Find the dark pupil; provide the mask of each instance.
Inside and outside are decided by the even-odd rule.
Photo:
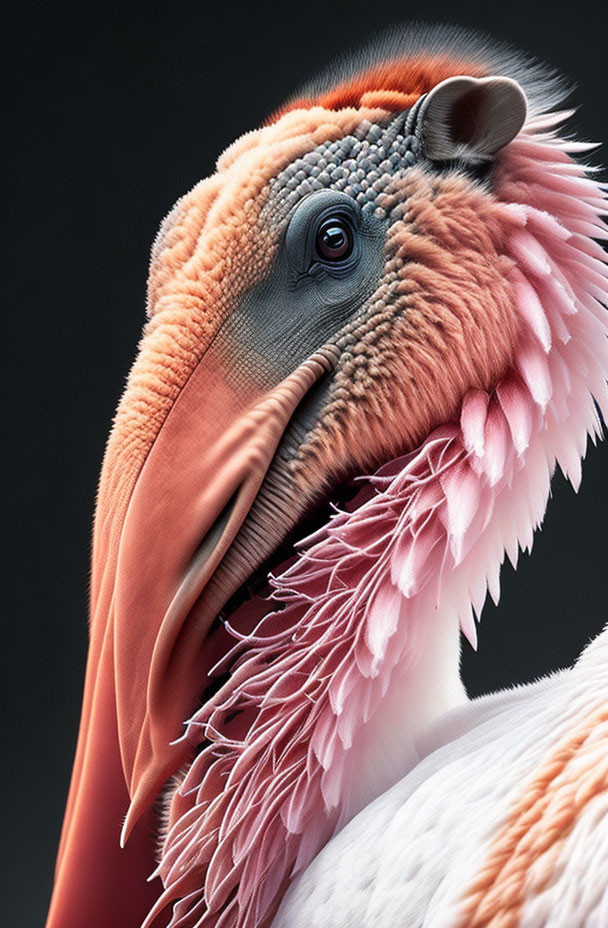
[[[319,229],[317,236],[317,249],[319,254],[323,259],[333,261],[342,259],[348,256],[352,250],[352,236],[349,228],[345,222],[338,218],[334,218],[324,221]]]

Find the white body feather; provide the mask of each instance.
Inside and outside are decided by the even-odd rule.
[[[445,714],[416,744],[420,761],[407,776],[364,809],[327,845],[287,891],[272,928],[418,928],[448,928],[473,924],[503,925],[516,924],[528,928],[604,928],[608,923],[608,792],[604,787],[589,799],[566,837],[552,833],[550,820],[536,823],[548,835],[547,847],[528,870],[526,900],[514,923],[505,910],[496,921],[463,921],[463,902],[473,879],[482,872],[496,837],[508,823],[541,768],[571,737],[583,721],[600,717],[608,702],[608,627],[583,653],[576,665],[529,685],[475,699]],[[555,800],[568,806],[578,789],[584,790],[590,779],[605,777],[608,767],[608,713],[586,741],[586,750],[572,756],[574,777],[554,781]]]

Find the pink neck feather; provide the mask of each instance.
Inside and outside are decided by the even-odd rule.
[[[411,671],[423,652],[429,628],[441,618],[459,624],[472,645],[487,592],[498,601],[500,568],[506,553],[515,566],[519,549],[529,550],[545,511],[555,462],[577,489],[588,435],[599,438],[602,429],[595,402],[608,418],[607,268],[604,253],[592,238],[608,238],[601,216],[607,209],[602,188],[569,156],[585,147],[559,138],[552,131],[565,114],[531,119],[525,132],[504,153],[497,180],[497,199],[502,203],[508,252],[515,261],[511,282],[521,317],[521,335],[511,371],[490,394],[472,390],[463,400],[460,422],[439,427],[416,451],[381,468],[352,513],[340,513],[307,543],[296,563],[275,581],[275,598],[285,604],[283,611],[268,615],[235,651],[240,654],[228,684],[190,720],[187,736],[195,744],[207,742],[172,799],[171,821],[158,870],[166,888],[154,912],[177,899],[170,926],[256,925],[291,875],[305,867],[345,818],[369,728],[388,691]]]

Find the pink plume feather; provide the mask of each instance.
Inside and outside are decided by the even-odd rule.
[[[494,601],[499,600],[499,575],[505,552],[516,563],[519,549],[531,547],[533,532],[543,518],[556,461],[576,488],[588,433],[597,437],[601,428],[594,403],[608,416],[607,268],[604,253],[589,237],[605,238],[606,198],[602,188],[570,156],[588,148],[552,134],[562,115],[536,116],[504,154],[497,185],[513,264],[512,291],[520,312],[521,334],[512,367],[490,395],[476,389],[464,396],[460,421],[435,430],[419,448],[379,470],[353,512],[339,512],[305,547],[295,564],[274,581],[274,599],[283,604],[282,612],[269,614],[231,653],[236,659],[229,682],[189,721],[186,738],[202,747],[175,795],[181,812],[165,837],[159,870],[166,889],[145,925],[168,903],[174,903],[171,928],[235,925],[253,928],[290,876],[305,867],[341,823],[340,811],[345,805],[366,732],[392,683],[417,659],[425,626],[434,621],[438,608],[453,615],[472,644],[488,588]]]

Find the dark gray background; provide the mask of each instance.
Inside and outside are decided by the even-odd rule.
[[[437,2],[287,2],[270,6],[200,2],[183,6],[172,1],[158,14],[151,4],[22,5],[10,37],[7,99],[12,114],[8,143],[13,152],[4,195],[7,224],[2,316],[5,411],[9,435],[3,462],[3,520],[6,527],[2,655],[4,662],[3,794],[7,825],[3,920],[6,925],[36,926],[44,920],[76,736],[87,641],[87,592],[90,526],[99,466],[110,421],[134,352],[142,322],[149,247],[160,220],[176,198],[212,169],[217,154],[243,131],[256,127],[283,98],[341,50],[366,41],[373,32],[399,20],[453,21],[485,29],[550,61],[579,84],[573,100],[583,106],[574,123],[584,137],[607,141],[604,4],[586,5],[579,16],[571,3],[473,0],[456,5]],[[608,548],[607,447],[590,452],[578,498],[558,476],[546,522],[531,558],[523,558],[517,576],[505,569],[502,605],[485,611],[477,656],[466,648],[463,671],[473,693],[532,678],[570,662],[608,617],[606,559]]]

